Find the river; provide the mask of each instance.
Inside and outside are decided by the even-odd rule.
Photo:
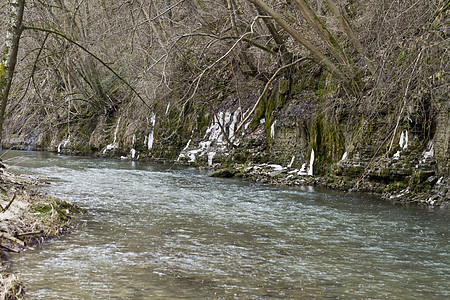
[[[74,220],[77,225],[69,234],[51,241],[40,249],[10,256],[13,270],[25,284],[30,299],[284,299],[339,298],[350,299],[442,299],[450,297],[450,214],[448,209],[431,210],[417,207],[396,206],[369,196],[316,190],[311,187],[281,188],[229,179],[210,178],[205,172],[179,166],[95,158],[66,156],[43,152],[8,151],[2,155],[10,170],[44,178],[51,183],[41,187],[42,191],[70,201],[88,211]]]

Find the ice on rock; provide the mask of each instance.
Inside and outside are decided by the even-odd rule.
[[[308,174],[307,171],[306,167],[306,163],[302,164],[302,166],[299,172],[298,171],[298,175],[303,175],[301,176],[306,175]]]
[[[400,138],[399,145],[401,149],[406,149],[408,146],[408,131],[402,131]]]
[[[308,171],[308,175],[311,176],[313,176],[313,165],[315,157],[314,154],[314,149],[311,150],[310,165]]]
[[[276,120],[272,123],[271,128],[270,136],[272,140],[275,136],[275,128]]]
[[[153,112],[151,119],[151,120],[152,129],[148,136],[147,144],[149,152],[151,150],[152,150],[154,139],[154,133],[156,118],[156,116]]]
[[[209,152],[208,155],[208,166],[212,166],[213,162],[213,159],[216,154],[216,152]]]
[[[58,146],[57,151],[59,154],[61,151],[61,146],[64,147],[68,146],[66,145],[70,143],[70,135],[66,138],[68,139],[63,140]]]
[[[295,160],[295,156],[293,156],[290,162],[287,167],[290,168],[291,168]]]
[[[118,147],[117,142],[117,136],[120,124],[121,118],[120,116],[118,119],[118,121],[115,130],[114,134],[113,143],[106,146],[106,147],[103,151],[103,153],[104,155],[107,151]]]

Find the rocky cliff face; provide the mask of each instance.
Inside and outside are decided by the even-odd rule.
[[[436,131],[434,139],[436,160],[438,172],[441,174],[445,174],[448,176],[450,173],[450,147],[449,143],[450,139],[450,102],[448,98],[447,101],[442,103],[439,112],[436,117]]]
[[[80,56],[85,78],[77,84],[71,64],[65,69],[49,69],[48,73],[53,75],[52,86],[45,79],[41,85],[47,89],[35,95],[31,93],[16,105],[12,103],[3,138],[3,147],[54,151],[60,153],[85,154],[131,159],[153,159],[213,168],[228,168],[228,174],[252,178],[259,181],[288,184],[318,184],[338,189],[376,192],[390,199],[438,205],[449,201],[450,154],[449,149],[450,127],[450,107],[448,95],[448,6],[445,1],[388,3],[380,1],[381,10],[366,1],[351,1],[346,9],[356,33],[369,55],[375,70],[369,70],[367,62],[334,23],[325,24],[343,41],[352,77],[350,83],[338,78],[310,57],[310,53],[299,47],[287,34],[277,41],[283,45],[269,49],[259,43],[270,43],[265,38],[241,47],[233,39],[222,45],[198,38],[191,40],[160,68],[154,71],[155,78],[162,74],[164,80],[149,78],[143,73],[136,85],[145,99],[137,100],[135,95],[114,76]],[[131,59],[124,62],[123,71],[130,65],[139,66],[140,56],[134,53],[129,57],[119,53],[120,59]],[[328,11],[318,11],[325,21],[335,19]],[[137,75],[124,72],[132,80]],[[284,11],[287,18],[292,11]],[[281,57],[277,51],[286,51]]]
[[[9,132],[6,136],[7,146],[12,148],[46,150],[62,153],[88,154],[135,159],[162,159],[174,162],[217,169],[226,168],[233,171],[229,174],[264,182],[279,184],[315,184],[343,190],[355,190],[378,193],[394,201],[432,205],[447,205],[450,199],[449,180],[449,104],[445,100],[433,118],[432,131],[427,141],[407,121],[394,127],[395,133],[388,134],[381,124],[388,122],[384,119],[365,120],[361,115],[355,115],[340,108],[339,114],[347,115],[339,120],[324,113],[324,100],[306,90],[280,104],[280,96],[268,97],[258,107],[254,116],[246,119],[253,105],[240,106],[236,100],[230,97],[215,110],[207,111],[187,128],[193,128],[177,135],[177,141],[164,138],[170,124],[170,116],[160,112],[149,114],[147,118],[133,119],[128,114],[117,114],[111,121],[100,117],[87,128],[85,123],[73,123],[69,135],[63,130],[52,131],[42,125],[38,130],[25,130],[16,134]],[[203,119],[203,127],[198,123],[198,119]]]

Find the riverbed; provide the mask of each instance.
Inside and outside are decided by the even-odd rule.
[[[230,179],[212,178],[205,171],[172,165],[85,157],[66,156],[43,152],[9,151],[1,155],[12,171],[40,178],[49,183],[40,187],[41,191],[70,201],[88,211],[74,220],[75,227],[70,234],[51,241],[38,250],[10,256],[12,270],[24,281],[30,299],[238,299],[312,298],[393,299],[441,299],[450,297],[450,214],[448,209],[432,209],[397,206],[368,195],[346,194],[316,189],[312,187],[282,188]]]

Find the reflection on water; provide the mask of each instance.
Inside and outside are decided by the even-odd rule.
[[[69,200],[88,210],[79,220],[79,226],[73,233],[53,241],[40,250],[12,256],[12,266],[26,284],[29,295],[34,299],[135,299],[158,298],[170,299],[291,298],[378,298],[438,299],[450,296],[450,275],[449,214],[447,210],[429,211],[424,209],[399,207],[367,197],[315,191],[311,188],[285,189],[237,181],[211,178],[194,170],[169,165],[62,156],[46,153],[24,152],[8,152],[3,156],[13,170],[47,178],[52,183],[42,188],[47,192]]]

